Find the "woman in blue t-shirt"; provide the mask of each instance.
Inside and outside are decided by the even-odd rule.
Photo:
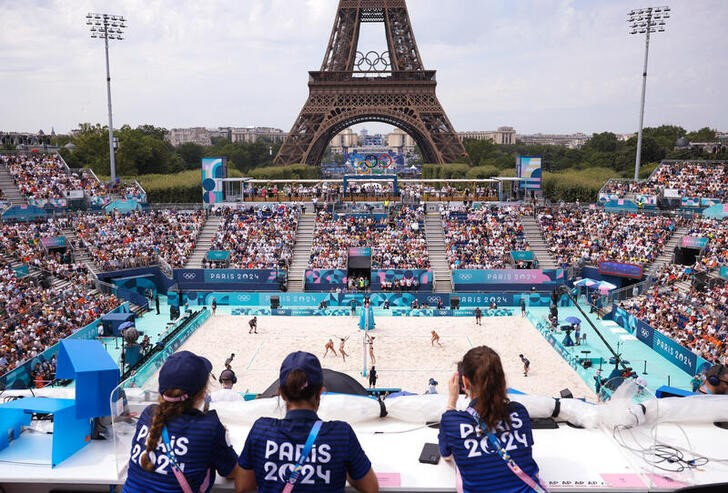
[[[214,411],[204,413],[199,410],[203,404],[211,368],[209,360],[188,351],[181,351],[171,355],[166,361],[159,373],[159,404],[149,406],[143,411],[138,423],[132,445],[127,478],[123,488],[124,493],[176,492],[185,491],[185,484],[194,492],[209,492],[214,484],[216,472],[225,477],[232,479],[240,472],[237,462],[237,454],[227,441],[225,428]]]
[[[323,374],[319,360],[312,354],[300,351],[289,354],[282,363],[279,377],[280,395],[286,403],[287,413],[283,419],[259,418],[252,427],[238,461],[242,471],[236,482],[236,492],[255,491],[262,493],[276,493],[292,491],[296,493],[343,492],[347,481],[358,491],[368,493],[378,491],[378,482],[370,463],[350,425],[341,421],[321,422],[316,413],[319,407],[323,385]]]
[[[499,355],[488,346],[479,346],[468,351],[462,361],[462,375],[456,373],[450,378],[448,409],[442,416],[439,433],[439,444],[441,455],[446,459],[455,461],[462,483],[462,492],[467,493],[491,491],[521,493],[546,490],[538,478],[538,467],[532,456],[533,439],[529,415],[524,406],[508,399],[506,392],[506,380]],[[467,410],[457,411],[456,406],[461,382],[471,400]],[[504,452],[516,463],[514,469],[503,457]]]

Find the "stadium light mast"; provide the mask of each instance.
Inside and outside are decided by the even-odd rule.
[[[641,153],[644,113],[648,57],[649,49],[650,33],[665,32],[666,21],[670,16],[670,7],[662,6],[664,7],[650,7],[642,9],[631,10],[628,15],[627,21],[630,28],[630,34],[646,34],[645,50],[641,99],[637,148],[636,153],[634,181],[638,181],[641,161]]]
[[[111,96],[111,83],[109,63],[109,40],[123,40],[123,31],[126,27],[126,21],[123,16],[113,15],[103,13],[88,13],[86,17],[86,24],[90,27],[91,38],[103,39],[105,46],[108,115],[109,125],[109,132],[110,168],[111,182],[115,184],[116,178],[115,151],[113,131],[112,109]]]

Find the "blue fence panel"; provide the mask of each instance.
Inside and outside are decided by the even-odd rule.
[[[642,342],[676,366],[688,374],[693,375],[703,370],[709,363],[675,341],[660,332],[655,330],[649,325],[634,315],[615,305],[613,309],[613,319],[629,332],[633,334]]]

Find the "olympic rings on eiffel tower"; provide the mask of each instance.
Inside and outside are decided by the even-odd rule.
[[[357,51],[354,64],[357,72],[385,72],[391,70],[389,52],[385,51],[380,54],[375,51],[370,51],[366,53],[366,55],[361,52]]]

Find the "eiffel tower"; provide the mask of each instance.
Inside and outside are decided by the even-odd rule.
[[[420,148],[425,163],[441,163],[462,162],[467,159],[467,154],[436,96],[436,70],[425,70],[414,36],[405,0],[339,0],[338,9],[326,52],[320,70],[309,72],[309,96],[274,161],[278,165],[302,163],[318,166],[328,144],[335,135],[350,126],[367,121],[378,121],[398,127],[411,136]],[[388,52],[357,52],[361,24],[367,22],[384,23]]]

